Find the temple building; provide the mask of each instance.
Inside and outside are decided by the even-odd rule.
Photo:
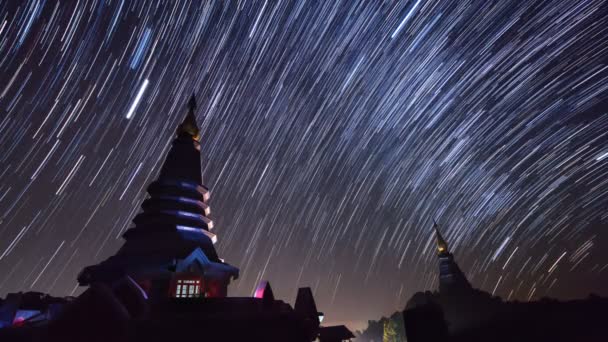
[[[101,262],[84,268],[78,276],[78,284],[89,287],[78,297],[62,299],[36,294],[34,305],[23,299],[32,297],[31,293],[9,295],[5,301],[0,300],[0,329],[0,341],[58,340],[91,341],[164,341],[172,340],[243,341],[298,341],[349,339],[352,334],[344,327],[321,327],[322,313],[318,311],[310,288],[299,288],[294,307],[275,298],[269,283],[262,281],[252,297],[230,297],[228,291],[229,283],[239,277],[239,269],[223,261],[214,247],[217,237],[214,233],[209,204],[210,192],[202,183],[200,133],[196,120],[196,101],[192,96],[185,119],[177,128],[175,138],[157,179],[146,188],[149,196],[141,205],[142,211],[133,220],[134,226],[123,234],[125,242],[116,254]]]

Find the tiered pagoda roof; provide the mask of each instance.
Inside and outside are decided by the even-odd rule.
[[[229,273],[234,278],[238,277],[238,269],[223,262],[218,256],[214,247],[217,237],[212,233],[213,221],[209,218],[210,210],[208,203],[210,192],[202,183],[201,160],[199,139],[200,133],[196,120],[196,102],[193,95],[189,103],[187,116],[177,129],[175,138],[157,179],[148,186],[147,190],[149,197],[142,204],[143,211],[133,219],[135,226],[124,233],[123,237],[126,241],[120,250],[113,256],[99,264],[85,268],[78,277],[79,284],[86,285],[98,281],[111,281],[126,275],[141,273],[152,273],[156,270],[174,267],[178,261],[186,258],[197,249],[201,250],[207,262],[213,263],[214,269]]]

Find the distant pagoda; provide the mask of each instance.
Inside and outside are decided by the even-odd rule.
[[[440,232],[437,224],[435,221],[434,226],[436,238],[436,243],[439,262],[439,292],[445,294],[450,294],[472,290],[472,287],[468,280],[456,262],[452,253],[450,253],[447,243]]]
[[[157,179],[148,186],[147,190],[149,197],[142,204],[143,211],[134,218],[135,227],[128,229],[123,236],[125,243],[117,253],[99,264],[86,267],[78,276],[79,285],[90,285],[96,283],[104,283],[109,284],[125,276],[129,276],[143,289],[152,300],[169,295],[175,297],[226,297],[229,281],[238,277],[240,270],[220,260],[214,247],[217,237],[212,233],[213,221],[209,218],[210,210],[208,203],[210,195],[209,190],[202,185],[200,145],[200,131],[195,118],[196,102],[193,95],[189,103],[187,116],[177,129],[175,138]]]
[[[439,291],[416,292],[407,302],[403,315],[406,338],[409,342],[426,341],[504,341],[606,341],[605,316],[600,313],[608,312],[608,299],[593,295],[584,299],[561,301],[545,297],[537,301],[505,301],[500,297],[479,289],[473,288],[449,251],[448,244],[441,234],[438,226],[435,222],[436,249],[439,261]]]

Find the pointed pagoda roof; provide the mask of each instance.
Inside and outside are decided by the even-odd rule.
[[[135,227],[129,229],[122,235],[126,242],[117,253],[102,263],[85,268],[79,277],[79,283],[84,284],[111,279],[142,269],[161,269],[175,260],[182,260],[191,255],[194,250],[199,249],[211,263],[222,264],[234,277],[238,276],[238,269],[223,262],[218,256],[214,247],[217,237],[212,233],[213,221],[209,218],[210,210],[208,203],[210,192],[202,183],[201,157],[199,139],[200,132],[196,120],[196,101],[193,95],[189,102],[187,115],[176,131],[176,136],[162,166],[157,179],[148,186],[147,191],[149,196],[142,204],[142,211],[133,220]]]
[[[188,103],[188,111],[184,120],[178,126],[176,130],[176,138],[173,142],[173,145],[166,158],[161,170],[158,180],[186,181],[193,184],[202,185],[202,177],[200,149],[200,130],[198,126],[195,113],[197,108],[195,96],[193,94]]]
[[[176,134],[179,136],[184,135],[190,136],[194,141],[199,141],[200,137],[200,130],[197,123],[196,118],[195,112],[197,107],[196,99],[193,93],[188,103],[188,113],[186,117],[182,123],[178,126]]]
[[[437,253],[439,261],[439,292],[445,294],[460,292],[465,291],[465,292],[470,291],[472,287],[465,275],[461,270],[457,263],[455,262],[454,257],[449,251],[448,244],[441,234],[437,223],[433,218],[436,241]]]
[[[208,233],[213,227],[213,223],[208,217],[210,210],[207,202],[210,196],[208,189],[202,185],[202,175],[200,145],[198,140],[200,132],[196,120],[196,101],[193,94],[188,105],[188,112],[183,122],[178,126],[172,147],[168,153],[157,180],[150,184],[148,191],[150,198],[145,201],[142,206],[144,212],[138,215],[133,221],[138,225],[144,225],[161,222],[174,226],[203,230],[215,239],[215,235]],[[161,216],[165,218],[161,220]]]
[[[449,254],[448,244],[447,243],[441,234],[439,230],[439,227],[435,219],[433,219],[436,238],[436,242],[437,250],[438,255]]]

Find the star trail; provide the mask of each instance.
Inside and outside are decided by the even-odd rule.
[[[0,292],[37,291],[66,296],[81,293],[75,279],[80,270],[113,254],[122,245],[122,236],[146,195],[145,188],[156,176],[192,93],[197,95],[205,184],[213,191],[210,203],[220,257],[241,269],[241,277],[229,288],[232,295],[250,296],[261,279],[269,280],[277,297],[293,302],[298,286],[311,286],[319,306],[330,322],[345,322],[354,327],[402,308],[415,291],[437,288],[437,264],[433,246],[433,217],[437,220],[457,259],[474,286],[508,299],[573,298],[595,293],[608,295],[608,78],[608,3],[604,1],[443,1],[427,0],[391,1],[56,1],[0,1]]]

